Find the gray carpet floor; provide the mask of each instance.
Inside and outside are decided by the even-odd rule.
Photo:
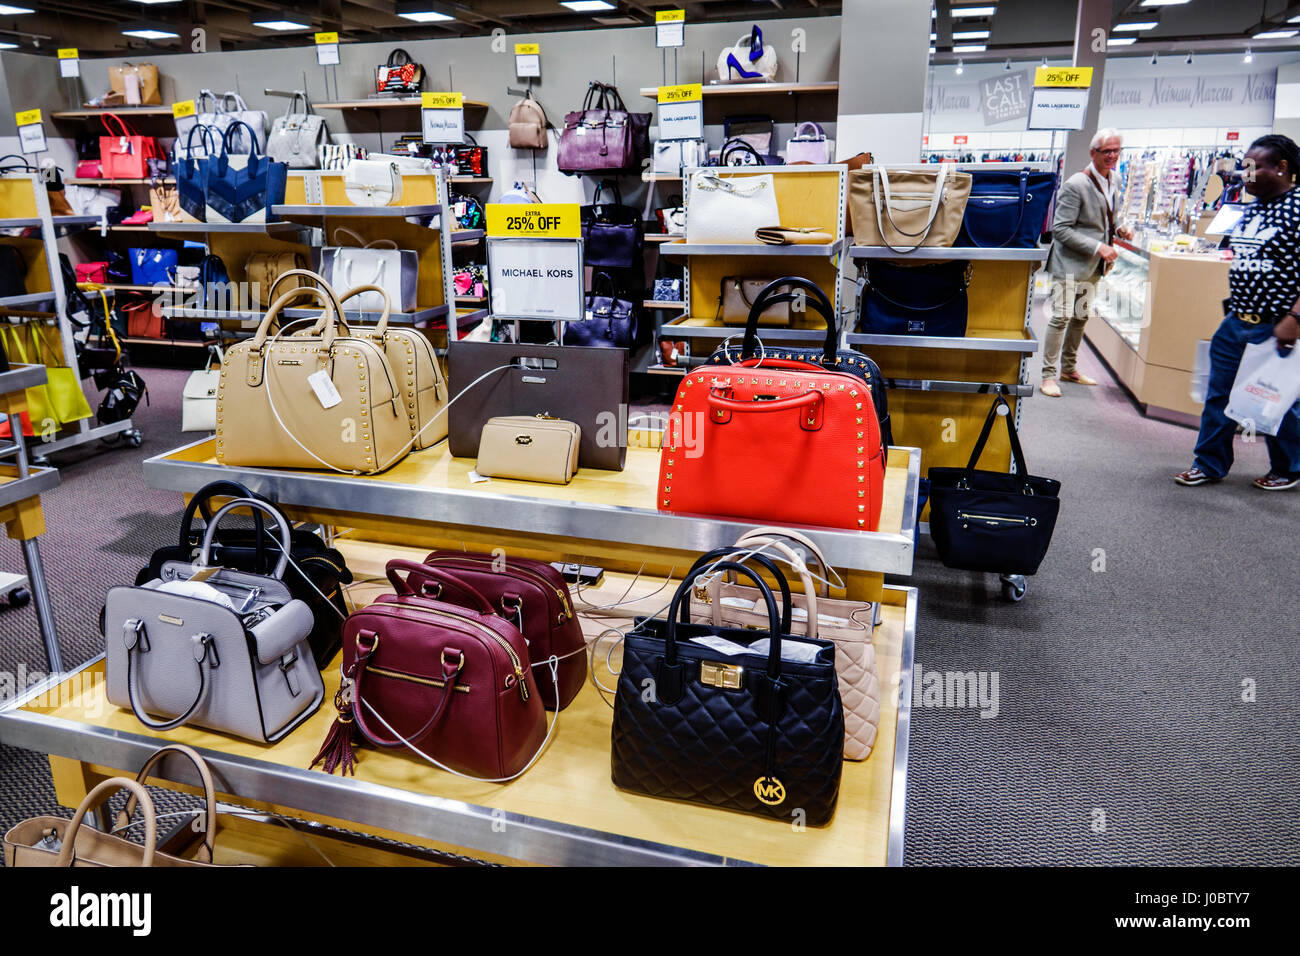
[[[1052,548],[1022,603],[1004,602],[995,576],[947,571],[923,538],[915,573],[905,582],[921,589],[916,659],[924,671],[981,673],[997,677],[997,714],[983,718],[978,707],[913,705],[905,854],[908,864],[1300,864],[1300,640],[1294,623],[1298,494],[1257,492],[1248,481],[1268,469],[1264,445],[1239,443],[1237,468],[1224,484],[1186,490],[1169,478],[1190,463],[1194,431],[1143,418],[1086,347],[1081,368],[1103,382],[1097,389],[1066,385],[1063,399],[1034,398],[1025,404],[1023,436],[1031,472],[1063,480],[1062,509]],[[58,457],[63,483],[45,499],[49,532],[41,539],[67,664],[76,664],[101,651],[94,622],[107,587],[131,580],[152,550],[175,536],[182,496],[144,487],[140,461],[181,444],[179,398],[186,372],[144,368],[154,404],[135,416],[146,437],[141,449],[81,449]],[[44,757],[0,745],[0,832],[26,816],[57,810]],[[0,670],[43,669],[43,655],[32,610],[0,608]],[[0,537],[0,570],[22,570],[21,551]]]

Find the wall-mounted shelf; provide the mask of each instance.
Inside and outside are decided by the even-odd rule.
[[[457,295],[455,298],[457,304],[473,305],[482,304],[489,302],[487,297]]]
[[[71,185],[104,186],[139,185],[160,183],[164,185],[175,185],[175,178],[164,178],[160,180],[145,178],[112,179],[90,178],[65,178],[64,183]]]
[[[421,109],[422,99],[417,97],[382,98],[316,103],[312,104],[315,109],[362,110]],[[485,111],[490,107],[487,102],[465,98],[463,102],[464,109]]]
[[[245,223],[199,222],[150,222],[147,227],[148,231],[165,234],[188,235],[218,233],[241,233],[272,236],[279,236],[299,233],[306,227],[292,222],[249,222]]]
[[[675,339],[704,339],[719,344],[728,339],[735,339],[738,345],[745,332],[744,325],[723,325],[711,317],[688,317],[678,317],[661,325],[660,334]],[[759,339],[766,344],[774,342],[809,343],[822,343],[826,336],[826,330],[823,326],[819,328],[783,328],[765,327],[759,329]]]
[[[99,117],[109,114],[137,117],[166,117],[171,118],[173,114],[170,106],[121,106],[117,107],[88,108],[73,110],[55,111],[50,114],[53,119],[82,119]]]
[[[806,83],[772,83],[756,82],[754,83],[720,83],[704,84],[702,88],[703,96],[707,98],[717,96],[791,95],[802,93],[838,93],[838,82]],[[645,97],[658,99],[658,87],[640,88],[640,94]]]
[[[871,246],[851,245],[848,256],[852,259],[883,259],[952,260],[956,259],[977,260],[1046,262],[1049,250],[1042,248],[931,247],[923,246],[906,253],[899,253],[885,246]]]
[[[678,311],[686,309],[686,302],[680,301],[644,300],[642,304],[643,308],[654,310],[672,310]]]
[[[940,348],[973,351],[996,351],[1032,354],[1038,351],[1038,342],[1032,329],[1027,327],[1021,335],[1009,335],[1003,331],[968,329],[966,337],[953,337],[849,332],[846,336],[846,344],[851,345],[884,346],[914,348]]]
[[[93,216],[64,215],[50,217],[55,229],[55,235],[64,236],[98,225],[100,221],[99,217]],[[36,229],[38,236],[43,228],[43,220],[38,217],[0,218],[0,229]]]
[[[272,213],[283,218],[292,219],[318,220],[325,218],[343,217],[364,218],[404,218],[436,216],[442,213],[443,207],[440,203],[409,206],[299,205],[280,205],[272,206]]]
[[[198,340],[159,339],[149,338],[129,337],[121,340],[124,344],[164,347],[207,348],[209,342]]]
[[[656,182],[683,182],[683,176],[677,175],[647,172],[642,174],[642,181],[647,183]]]
[[[0,298],[0,309],[7,309],[18,310],[48,302],[52,302],[55,298],[55,292],[49,291]]]
[[[679,235],[663,234],[647,234],[643,237],[645,242],[656,243],[665,243],[675,241],[680,241],[683,237]]]
[[[676,256],[781,256],[830,258],[839,253],[843,247],[843,241],[820,244],[805,244],[771,245],[763,243],[743,244],[692,244],[673,237],[679,241],[669,242],[660,249],[661,255]]]
[[[485,230],[479,229],[470,229],[466,230],[455,230],[450,233],[452,243],[456,244],[476,242],[482,239],[485,234]]]
[[[448,183],[455,185],[473,185],[490,184],[494,182],[493,177],[457,176],[449,176]]]

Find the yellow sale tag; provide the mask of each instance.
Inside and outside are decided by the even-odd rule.
[[[661,10],[656,12],[656,23],[664,22],[685,21],[685,10]]]
[[[553,238],[576,239],[581,237],[580,208],[578,204],[540,204],[488,203],[486,207],[487,235],[497,238]]]
[[[1091,84],[1093,68],[1089,67],[1037,67],[1035,74],[1034,86],[1042,87],[1089,88]]]
[[[15,117],[17,126],[24,126],[42,123],[41,109],[33,109],[24,111],[16,112]]]
[[[456,109],[463,108],[463,94],[459,92],[423,92],[421,96],[421,105],[423,109]]]
[[[702,100],[702,83],[673,86],[662,86],[658,88],[658,100],[659,104],[668,103],[676,103],[696,101]]]
[[[79,57],[77,48],[67,48],[65,49],[58,49],[57,54],[59,59],[78,59]]]
[[[172,109],[173,117],[178,119],[196,115],[196,107],[194,99],[172,103]]]
[[[318,45],[333,44],[338,44],[338,32],[319,32],[315,34],[315,42]]]
[[[514,51],[516,55],[536,55],[540,54],[540,45],[536,43],[518,43],[514,45]]]

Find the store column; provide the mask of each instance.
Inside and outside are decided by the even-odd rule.
[[[923,129],[924,104],[931,24],[930,5],[912,0],[842,0],[836,158],[845,158],[863,151],[872,152],[877,163],[918,163]]]
[[[1098,128],[1104,77],[1106,40],[1109,34],[1113,9],[1112,0],[1079,0],[1072,66],[1093,68],[1091,89],[1083,129],[1067,136],[1065,163],[1062,174],[1066,177],[1085,168],[1091,160],[1090,143]]]

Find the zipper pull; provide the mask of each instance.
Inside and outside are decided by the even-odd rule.
[[[516,678],[520,693],[521,700],[526,703],[530,697],[526,684],[525,675],[520,667],[516,665],[515,670]]]

